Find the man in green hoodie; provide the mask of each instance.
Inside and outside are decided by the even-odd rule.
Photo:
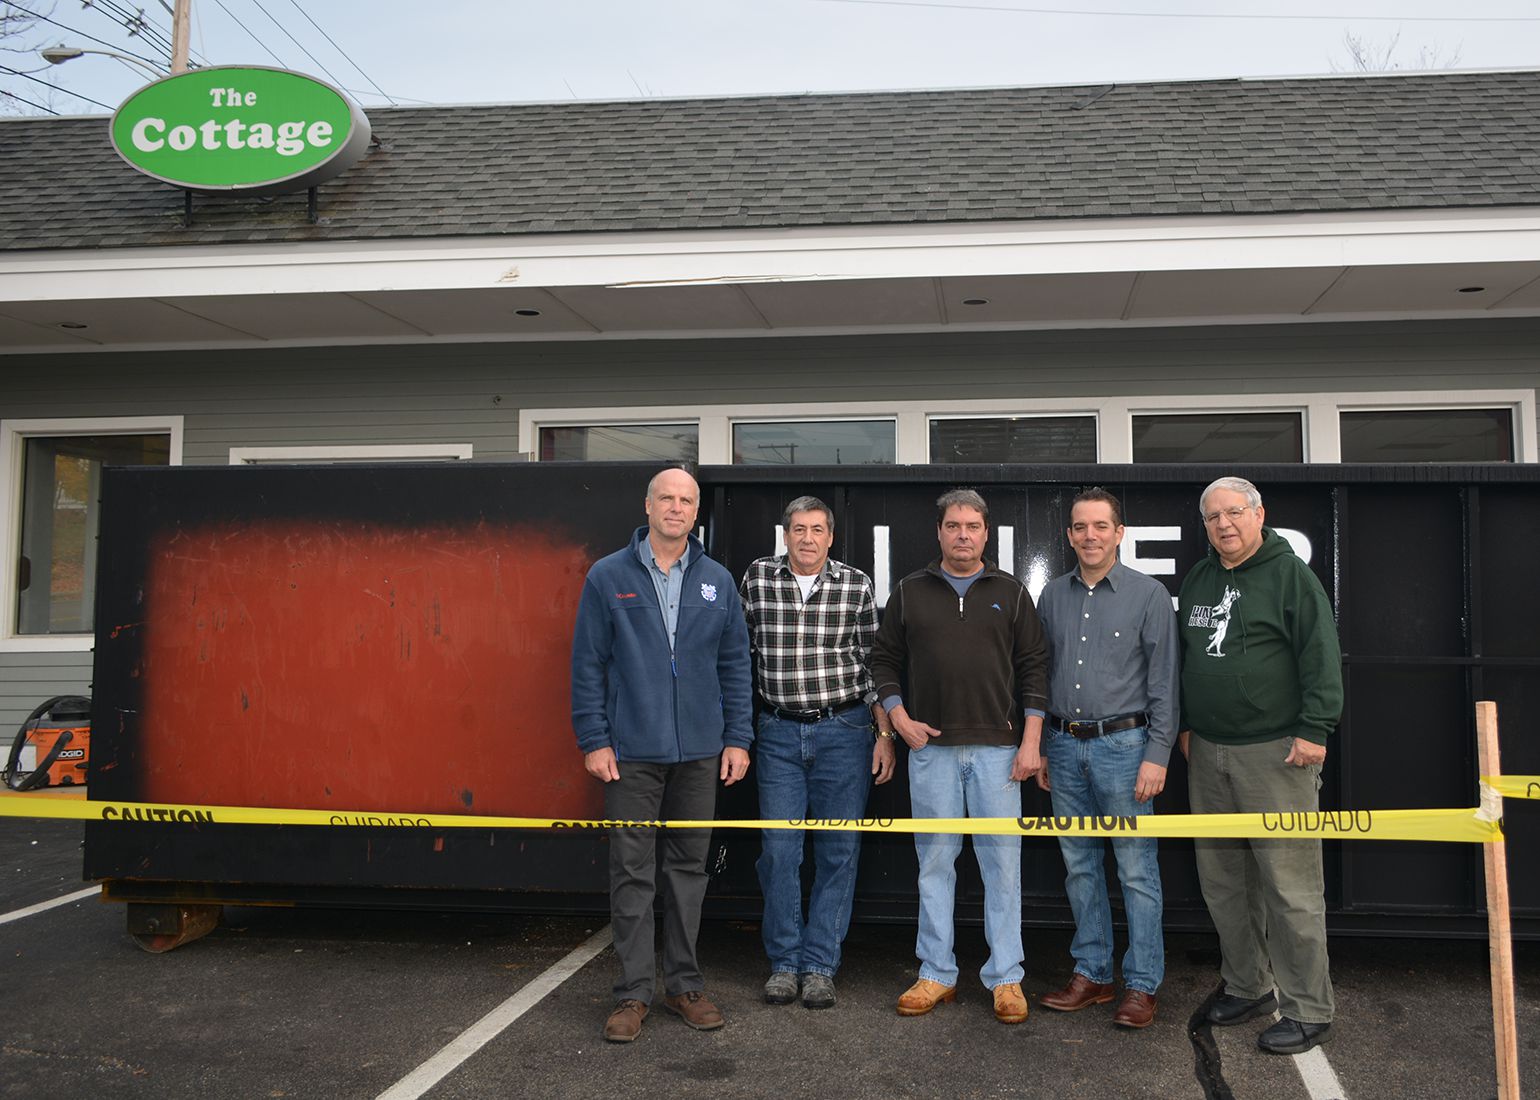
[[[1320,582],[1282,536],[1266,526],[1260,493],[1248,480],[1226,476],[1206,487],[1199,504],[1212,551],[1189,572],[1181,587],[1178,616],[1182,655],[1180,746],[1189,759],[1189,798],[1194,814],[1315,810],[1328,739],[1344,706],[1340,650],[1331,606]],[[1228,1026],[1279,1010],[1283,1017],[1260,1034],[1257,1046],[1268,1053],[1300,1054],[1329,1039],[1334,1007],[1327,952],[1323,875],[1319,840],[1196,840],[1195,845],[1201,889],[1220,938],[1224,989],[1207,1010],[1210,1023]]]

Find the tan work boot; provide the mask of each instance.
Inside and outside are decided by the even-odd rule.
[[[921,978],[899,997],[897,1009],[900,1016],[919,1016],[929,1013],[939,1003],[955,1001],[956,992],[955,986],[946,986],[932,980]]]
[[[1019,983],[1007,983],[993,988],[994,1015],[1000,1022],[1008,1024],[1017,1024],[1025,1021],[1028,1017],[1029,1007],[1021,987]]]

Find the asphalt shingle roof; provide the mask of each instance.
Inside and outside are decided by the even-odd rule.
[[[320,188],[320,225],[307,224],[303,193],[267,201],[198,195],[193,226],[182,227],[183,193],[127,168],[110,148],[105,118],[0,120],[0,250],[571,232],[888,224],[1159,215],[1239,214],[1532,205],[1540,201],[1540,72],[1508,72],[731,98],[383,109],[369,111],[377,146],[360,163]]]

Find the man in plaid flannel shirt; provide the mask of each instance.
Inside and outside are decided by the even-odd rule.
[[[892,777],[895,759],[892,729],[876,696],[867,662],[878,626],[873,582],[864,572],[830,558],[834,520],[831,508],[814,496],[793,499],[783,514],[786,554],[755,560],[746,572],[740,589],[749,630],[759,711],[756,744],[760,813],[765,819],[857,819],[863,816],[872,779],[880,785]],[[804,921],[801,876],[806,834],[790,830],[764,830],[758,869],[765,905],[761,931],[772,971],[763,995],[769,1004],[790,1004],[800,993],[805,1008],[830,1008],[836,1003],[833,980],[850,920],[861,835],[853,831],[821,831],[813,834],[814,882]]]

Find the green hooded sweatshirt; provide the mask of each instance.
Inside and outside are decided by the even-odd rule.
[[[1178,618],[1182,655],[1181,726],[1211,742],[1236,744],[1256,743],[1293,736],[1323,745],[1340,718],[1344,699],[1339,641],[1331,607],[1321,583],[1282,537],[1266,526],[1258,551],[1234,569],[1226,568],[1214,550],[1189,572],[1180,589]]]

